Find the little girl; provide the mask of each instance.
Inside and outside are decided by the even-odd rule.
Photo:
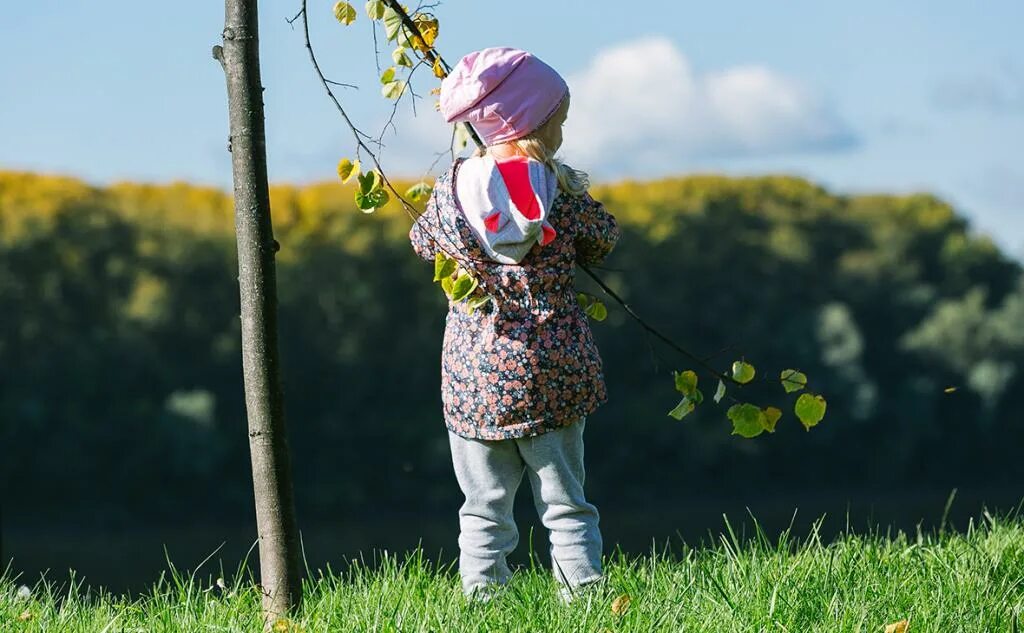
[[[527,52],[508,48],[490,48],[464,56],[441,85],[441,111],[447,121],[471,123],[488,148],[470,159],[459,159],[438,181],[426,209],[409,234],[416,253],[431,261],[439,251],[455,259],[479,281],[480,291],[494,299],[471,313],[465,302],[450,303],[442,353],[442,399],[456,477],[466,500],[460,511],[460,574],[466,595],[489,596],[493,588],[507,582],[511,574],[505,558],[519,543],[512,503],[525,471],[529,480],[538,513],[550,536],[552,565],[565,595],[602,578],[598,511],[584,498],[583,434],[585,417],[606,400],[601,361],[586,319],[575,298],[575,263],[597,264],[611,251],[619,235],[615,219],[587,193],[588,177],[555,159],[569,105],[568,86],[555,70]]]

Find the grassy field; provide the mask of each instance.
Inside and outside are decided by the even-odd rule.
[[[608,585],[579,594],[569,606],[561,603],[551,576],[538,566],[522,569],[503,593],[488,603],[467,603],[461,594],[455,569],[436,567],[417,552],[402,559],[384,555],[372,565],[356,564],[341,572],[312,573],[302,610],[289,622],[279,622],[278,631],[502,631],[612,631],[779,632],[883,631],[906,619],[908,632],[1018,632],[1024,603],[1024,521],[995,519],[986,515],[962,533],[846,535],[824,544],[814,533],[798,542],[787,534],[772,542],[761,534],[739,539],[728,527],[716,542],[694,548],[681,546],[639,557],[613,556],[607,562]],[[172,571],[145,595],[127,598],[90,592],[84,587],[25,586],[19,578],[0,579],[0,631],[119,632],[150,631],[255,631],[259,630],[258,595],[243,571],[227,581],[187,576]]]

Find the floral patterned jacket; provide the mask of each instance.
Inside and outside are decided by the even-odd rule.
[[[442,397],[446,426],[454,433],[471,439],[498,440],[536,435],[568,425],[593,412],[607,398],[601,362],[587,319],[575,298],[575,263],[598,264],[612,249],[619,236],[616,220],[591,196],[575,197],[561,192],[553,202],[548,219],[558,233],[556,239],[545,246],[536,245],[518,265],[501,264],[488,259],[458,205],[453,189],[461,160],[439,178],[427,207],[409,233],[415,253],[432,262],[439,249],[455,258],[479,280],[481,291],[494,299],[470,314],[465,303],[449,304],[442,354]]]

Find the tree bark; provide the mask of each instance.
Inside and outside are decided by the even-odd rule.
[[[301,599],[297,533],[290,462],[285,425],[278,350],[275,257],[277,246],[273,236],[266,162],[266,145],[259,61],[257,0],[225,0],[225,23],[222,46],[214,46],[213,55],[221,64],[226,76],[233,178],[241,308],[242,362],[257,524],[265,622],[268,627],[295,608]]]

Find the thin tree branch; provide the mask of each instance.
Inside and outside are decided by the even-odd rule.
[[[633,310],[631,306],[627,303],[606,283],[599,277],[585,264],[578,263],[579,267],[601,287],[602,291],[614,300],[645,330],[679,353],[688,358],[702,368],[708,373],[721,380],[735,384],[740,385],[730,377],[718,371],[703,359],[684,348],[659,330],[648,323]]]
[[[301,0],[301,9],[295,16],[302,18],[304,42],[309,58],[318,77],[328,96],[352,133],[357,145],[357,158],[362,151],[369,156],[381,178],[384,185],[399,202],[403,208],[414,222],[418,217],[419,213],[397,189],[386,175],[380,163],[377,154],[366,144],[376,142],[373,138],[357,128],[334,93],[320,66],[311,43],[308,17],[307,0]],[[428,232],[431,238],[441,251],[450,258],[461,264],[469,263],[475,260],[458,252],[456,248],[445,249],[437,236]],[[447,236],[450,245],[456,244],[451,236]]]
[[[329,84],[348,88],[357,89],[358,91],[358,86],[351,84],[344,83],[326,79],[324,81]]]

